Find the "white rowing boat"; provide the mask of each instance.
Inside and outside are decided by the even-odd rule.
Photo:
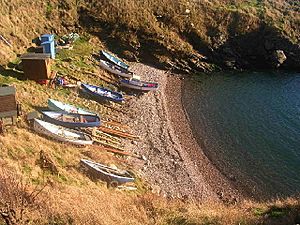
[[[82,132],[70,129],[60,126],[49,123],[38,119],[34,119],[34,130],[39,133],[45,135],[54,139],[58,141],[70,143],[77,145],[89,145],[93,144],[93,142],[92,138],[88,135]]]

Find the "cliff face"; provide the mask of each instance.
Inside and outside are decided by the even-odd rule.
[[[299,43],[299,17],[300,3],[293,1],[274,1],[270,0],[246,1],[178,1],[162,0],[160,1],[148,1],[141,3],[132,3],[128,1],[118,1],[107,3],[100,1],[96,3],[92,1],[85,1],[85,7],[81,7],[79,20],[82,26],[102,39],[106,41],[108,46],[114,51],[118,51],[128,58],[138,59],[145,62],[158,62],[166,67],[175,68],[189,72],[193,70],[202,71],[208,71],[214,68],[212,64],[222,68],[251,69],[257,68],[266,69],[281,67],[287,69],[299,69],[299,56],[300,52]]]
[[[111,50],[130,60],[137,60],[147,63],[156,64],[161,67],[176,69],[187,72],[196,71],[210,71],[217,68],[252,69],[268,69],[272,68],[299,69],[300,44],[300,2],[289,0],[276,1],[272,0],[242,0],[222,1],[208,0],[204,1],[170,0],[135,1],[123,0],[106,1],[82,0],[58,0],[38,3],[30,0],[13,2],[2,0],[0,20],[5,22],[0,25],[0,33],[13,42],[15,47],[10,48],[0,41],[1,49],[0,63],[4,64],[25,46],[29,44],[31,39],[43,32],[54,32],[60,34],[72,31],[85,31],[100,38],[107,46]]]

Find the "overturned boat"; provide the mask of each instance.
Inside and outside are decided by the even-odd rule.
[[[133,182],[134,178],[129,172],[108,166],[85,159],[81,159],[81,163],[84,167],[92,172],[95,177],[102,179],[108,182],[113,182],[117,185],[122,184],[128,182]]]

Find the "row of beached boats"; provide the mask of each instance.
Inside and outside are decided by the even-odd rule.
[[[34,118],[33,125],[34,130],[37,132],[60,142],[68,143],[80,146],[91,145],[95,142],[91,135],[82,130],[86,128],[98,128],[101,124],[101,119],[96,113],[68,104],[52,99],[48,99],[48,106],[49,110],[45,111],[41,111],[42,119]],[[134,181],[133,175],[126,171],[114,167],[110,167],[106,165],[85,159],[80,160],[81,165],[97,178],[107,181],[109,184],[113,184],[117,186],[124,183]]]
[[[123,87],[136,90],[143,91],[150,91],[157,90],[158,88],[158,83],[154,82],[149,82],[140,80],[140,77],[129,70],[129,65],[126,64],[116,57],[102,50],[100,53],[107,60],[100,59],[100,66],[106,70],[120,77],[120,85]]]
[[[58,141],[78,145],[92,145],[95,141],[94,137],[106,132],[121,137],[131,138],[134,136],[120,131],[113,131],[106,127],[102,127],[100,116],[93,112],[68,104],[57,101],[58,100],[48,99],[48,106],[49,110],[41,111],[42,119],[34,118],[33,127],[35,131]],[[100,66],[110,72],[120,77],[120,85],[127,88],[142,91],[147,91],[156,90],[158,87],[158,83],[152,82],[141,81],[139,76],[138,76],[129,70],[129,66],[116,57],[104,51],[101,51],[102,56],[107,60],[100,60]],[[129,172],[95,162],[85,159],[81,159],[81,164],[96,176],[116,185],[134,181],[134,177]],[[98,100],[105,100],[119,103],[124,101],[124,97],[121,93],[105,88],[93,85],[83,83],[81,86],[82,91],[92,97]],[[120,151],[110,149],[110,151],[120,153]],[[98,140],[97,143],[105,144],[104,142]],[[128,153],[122,152],[123,155],[131,155]],[[99,132],[95,134],[95,130]],[[94,129],[92,131],[87,129]]]
[[[107,61],[100,59],[100,66],[112,73],[122,78],[120,80],[120,85],[123,87],[140,91],[152,91],[158,89],[158,83],[152,82],[141,81],[139,76],[138,76],[129,70],[129,66],[117,58],[104,51],[101,51],[101,54],[106,57]],[[109,101],[119,103],[123,102],[125,100],[123,94],[119,93],[120,92],[110,90],[110,89],[98,86],[82,83],[81,86],[82,91],[90,96],[95,99],[101,101]]]

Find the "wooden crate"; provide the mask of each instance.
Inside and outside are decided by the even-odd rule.
[[[14,87],[8,86],[6,87],[0,87],[0,118],[12,117],[17,116],[17,105],[15,97],[16,91]]]
[[[38,53],[28,53],[21,56],[23,67],[24,74],[27,79],[38,81],[41,80],[53,79],[52,75],[51,70],[52,59],[50,59],[50,54]]]

